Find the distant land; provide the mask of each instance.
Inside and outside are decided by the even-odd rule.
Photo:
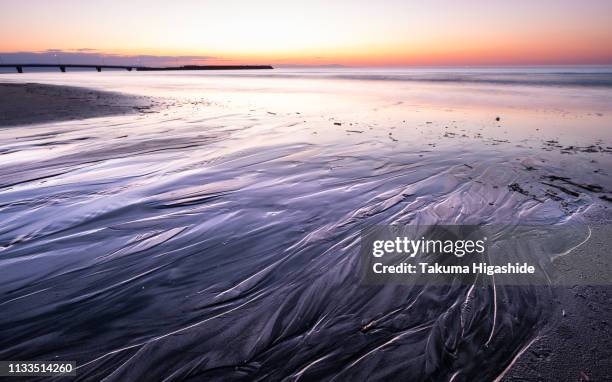
[[[314,68],[312,69],[321,68],[346,68],[347,66],[339,64],[311,64],[313,65],[305,64],[277,64],[279,65],[275,65],[275,67],[280,68]]]
[[[160,67],[136,67],[136,70],[141,71],[154,71],[177,70],[248,70],[257,69],[255,70],[264,69],[273,69],[273,67],[269,65],[185,65],[177,67],[176,66]]]

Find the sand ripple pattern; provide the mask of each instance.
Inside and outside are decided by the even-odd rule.
[[[178,111],[139,116],[109,117],[0,131],[0,269],[0,327],[0,359],[72,359],[78,361],[78,380],[329,380],[493,380],[537,337],[554,310],[552,290],[545,286],[508,287],[491,285],[420,286],[416,285],[362,286],[357,269],[360,228],[375,224],[485,224],[489,223],[562,224],[580,221],[581,212],[593,205],[608,203],[595,191],[581,190],[579,198],[556,191],[556,199],[540,177],[563,173],[563,154],[536,150],[545,159],[534,172],[525,168],[534,151],[488,141],[438,140],[435,151],[422,143],[389,139],[387,130],[343,135],[344,139],[320,140],[332,123],[304,126],[302,116],[280,116],[261,109],[248,113],[197,113]],[[581,169],[590,167],[591,154],[575,155],[573,181],[580,184]],[[524,194],[508,186],[517,183]]]

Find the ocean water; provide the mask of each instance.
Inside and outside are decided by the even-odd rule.
[[[336,380],[401,378],[405,380],[492,380],[503,374],[521,352],[544,332],[554,313],[554,289],[546,285],[516,287],[488,285],[362,285],[358,260],[360,229],[377,224],[417,224],[576,225],[575,236],[555,238],[559,253],[580,243],[594,218],[609,221],[612,193],[612,70],[605,67],[498,69],[284,69],[250,72],[120,72],[30,73],[0,76],[0,81],[82,86],[149,97],[153,106],[130,115],[0,128],[0,359],[77,360],[79,380],[143,380]]]

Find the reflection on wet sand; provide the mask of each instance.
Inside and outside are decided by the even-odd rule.
[[[76,359],[82,379],[220,379],[327,380],[407,378],[418,380],[494,380],[543,333],[555,310],[553,289],[546,286],[473,286],[361,285],[357,271],[360,229],[373,224],[593,224],[588,216],[597,210],[600,221],[608,221],[612,188],[611,89],[603,88],[576,89],[527,85],[465,84],[235,76],[100,74],[91,86],[154,97],[154,104],[133,114],[0,129],[0,247],[2,327],[1,359]],[[30,80],[66,85],[86,75],[32,74]],[[568,249],[574,244],[569,238],[559,246]]]

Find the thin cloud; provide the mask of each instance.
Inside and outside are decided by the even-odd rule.
[[[201,55],[179,55],[175,56],[163,55],[128,55],[112,53],[108,54],[89,48],[82,48],[74,50],[48,49],[44,51],[32,51],[6,52],[0,53],[3,63],[8,64],[16,63],[25,64],[58,63],[56,62],[75,64],[94,65],[98,64],[115,65],[141,65],[145,66],[162,65],[177,65],[200,64],[210,60],[219,60],[217,57]]]

